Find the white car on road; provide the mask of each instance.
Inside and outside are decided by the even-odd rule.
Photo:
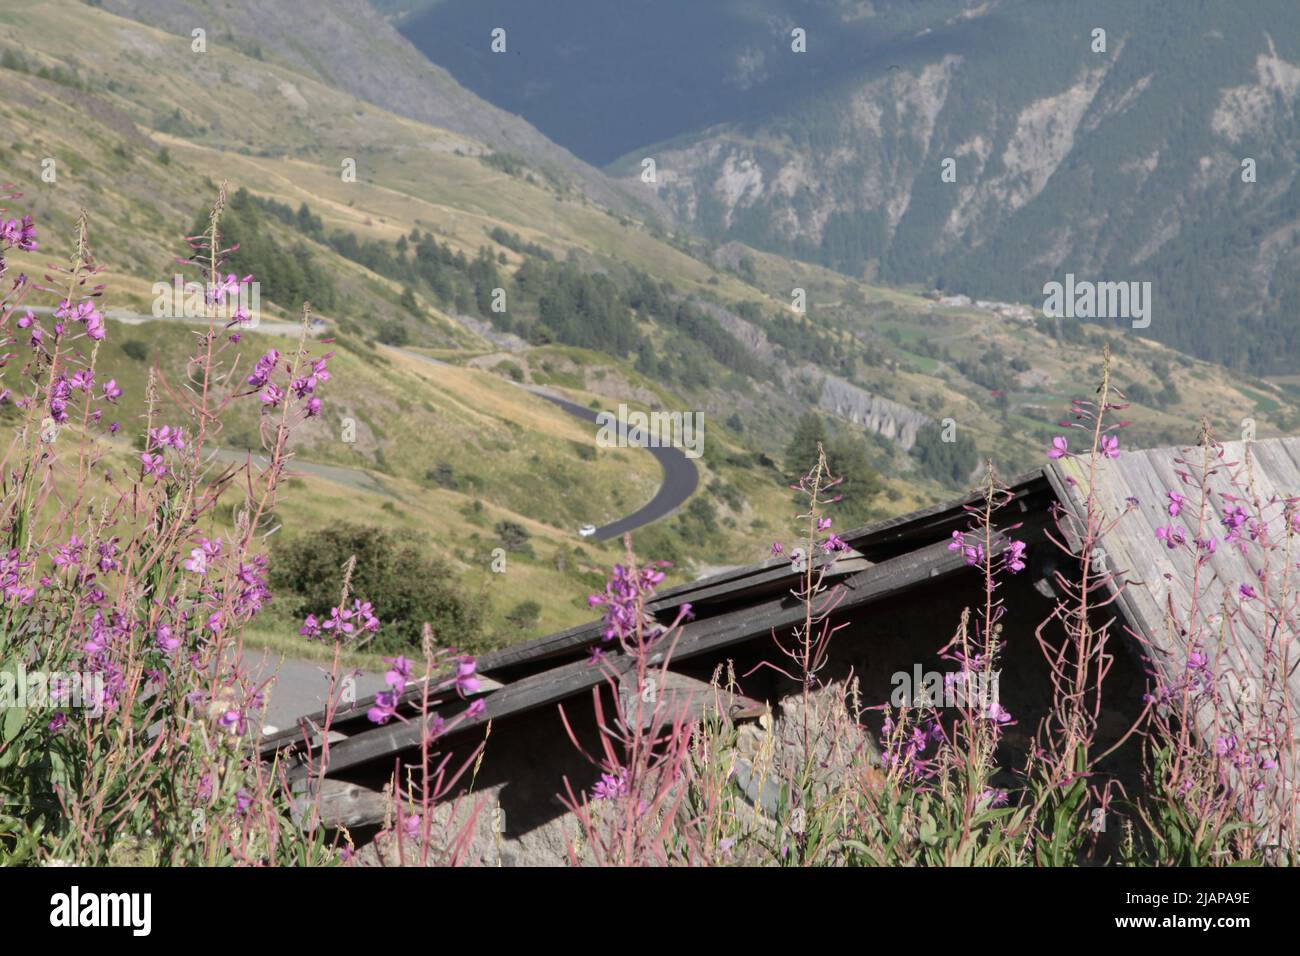
[[[595,534],[596,530],[595,526],[591,524],[585,524],[580,527],[578,532],[581,537],[589,537]]]

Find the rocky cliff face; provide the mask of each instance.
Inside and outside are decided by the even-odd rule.
[[[694,305],[711,315],[752,354],[766,362],[774,363],[779,383],[789,395],[816,393],[818,407],[827,412],[863,429],[895,441],[906,451],[914,445],[918,429],[932,419],[922,413],[898,402],[870,392],[838,376],[826,373],[811,363],[802,362],[792,366],[783,363],[776,349],[769,341],[764,331],[742,317],[717,304],[695,301]]]
[[[1161,18],[1155,2],[1102,0],[1093,5],[983,3],[960,12],[923,0],[915,8],[939,11],[931,27],[882,50],[878,66],[770,116],[719,125],[641,152],[657,161],[657,192],[677,216],[718,241],[735,240],[890,281],[929,282],[977,297],[1041,303],[1043,285],[1069,272],[1097,280],[1152,281],[1158,309],[1149,334],[1203,357],[1277,372],[1267,341],[1282,341],[1300,357],[1300,337],[1287,332],[1300,299],[1300,166],[1300,8],[1288,0],[1262,0],[1249,23],[1224,5],[1183,26]],[[1227,319],[1248,323],[1246,334],[1222,335]],[[1093,27],[1108,25],[1104,49],[1094,49]]]
[[[915,444],[918,428],[932,420],[928,416],[902,404],[869,392],[837,376],[825,375],[822,382],[820,401],[821,408],[860,427],[895,441],[904,449],[909,449]]]

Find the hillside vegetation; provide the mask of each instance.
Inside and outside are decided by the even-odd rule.
[[[189,38],[71,0],[0,11],[0,180],[14,182],[43,225],[41,250],[13,256],[11,266],[35,276],[70,253],[77,213],[89,209],[91,246],[104,271],[104,308],[127,318],[105,346],[123,389],[122,420],[143,416],[151,367],[164,404],[168,380],[192,349],[195,330],[175,320],[150,321],[154,282],[168,281],[222,182],[228,182],[232,266],[261,280],[264,328],[248,331],[237,347],[242,368],[280,347],[309,299],[344,389],[294,436],[295,488],[275,508],[284,541],[302,540],[342,519],[364,526],[415,531],[419,552],[440,565],[474,622],[472,633],[438,637],[492,647],[588,618],[585,598],[621,546],[577,538],[577,525],[610,521],[646,503],[660,481],[657,464],[638,448],[599,448],[589,428],[519,385],[545,386],[587,407],[701,411],[708,429],[699,492],[678,514],[634,533],[638,552],[674,561],[681,577],[704,565],[759,560],[796,512],[788,483],[807,462],[791,460],[800,421],[813,411],[858,491],[840,507],[839,525],[903,512],[964,490],[984,457],[1008,473],[1036,464],[1071,396],[1085,391],[1107,342],[1133,404],[1126,441],[1147,445],[1188,439],[1186,421],[1202,415],[1229,437],[1251,418],[1261,436],[1296,426],[1293,393],[1114,330],[1077,322],[1027,324],[973,309],[945,309],[911,289],[882,286],[736,242],[718,246],[670,228],[634,200],[605,203],[576,173],[373,104],[320,68],[309,68],[277,37],[210,32],[206,52],[195,53]],[[231,457],[260,447],[256,413],[235,408],[216,443]],[[273,644],[293,634],[299,596],[285,593],[253,627]],[[498,546],[508,552],[504,573],[491,567]],[[791,309],[795,289],[803,290],[806,309]]]

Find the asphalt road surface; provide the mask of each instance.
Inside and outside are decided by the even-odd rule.
[[[656,447],[642,440],[637,429],[626,430],[620,421],[619,427],[631,446],[642,447],[659,462],[663,475],[663,480],[659,489],[650,502],[631,514],[598,528],[592,537],[599,541],[613,538],[667,516],[687,500],[698,486],[699,476],[696,466],[680,449],[673,447]],[[572,415],[594,424],[599,422],[597,411],[535,389],[529,389],[539,396],[555,404]]]
[[[642,447],[659,462],[663,475],[663,480],[658,491],[648,503],[633,513],[598,528],[592,537],[596,540],[605,540],[618,537],[627,532],[651,523],[670,514],[688,500],[698,486],[699,474],[695,464],[680,449],[672,447],[656,447],[642,439],[637,429],[627,429],[623,422],[618,422],[620,433],[626,437],[628,446]],[[549,393],[540,387],[511,382],[560,407],[570,414],[592,424],[599,424],[599,412]],[[403,355],[437,365],[449,364],[439,360],[404,348],[394,348]]]

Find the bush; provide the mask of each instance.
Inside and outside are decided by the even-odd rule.
[[[397,347],[406,346],[409,342],[409,332],[403,323],[396,319],[387,319],[379,321],[376,325],[375,339],[385,345]]]
[[[541,606],[537,601],[527,600],[518,604],[506,615],[506,619],[509,623],[522,630],[527,630],[536,626],[540,622]]]
[[[530,541],[531,534],[521,525],[514,521],[502,520],[495,525],[494,530],[502,547],[508,552],[532,556],[533,550]]]
[[[524,373],[522,368],[515,363],[508,360],[505,360],[496,364],[492,370],[495,372],[503,372],[509,376],[513,382],[522,382],[524,379]]]
[[[144,342],[138,340],[130,339],[122,343],[122,350],[127,356],[133,360],[142,362],[147,360],[149,352],[148,347]]]
[[[458,490],[460,485],[453,466],[445,462],[440,462],[435,468],[426,470],[425,478],[426,482],[430,482],[442,488],[453,490]]]
[[[457,592],[448,566],[424,553],[414,532],[340,522],[275,544],[271,563],[270,582],[274,591],[291,593],[297,598],[293,610],[296,615],[328,616],[330,608],[339,604],[343,583],[343,568],[351,556],[357,557],[351,583],[351,595],[374,604],[384,623],[370,648],[385,654],[419,648],[423,624],[430,623],[439,644],[465,647],[479,634],[479,608]]]

